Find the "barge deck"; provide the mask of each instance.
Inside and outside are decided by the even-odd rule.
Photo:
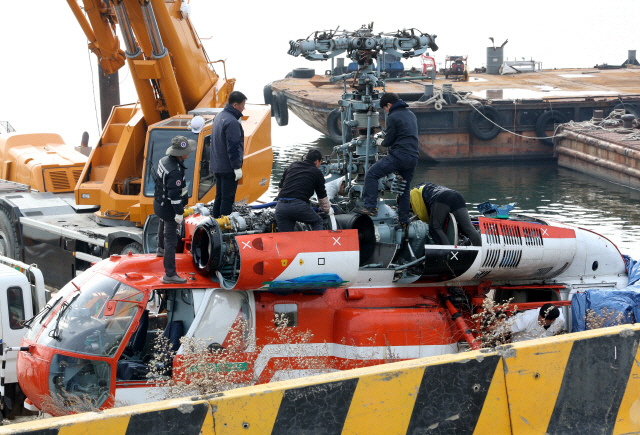
[[[457,102],[457,97],[444,95],[448,103],[438,110],[431,104],[418,101],[424,96],[425,86],[431,84],[431,80],[412,80],[387,83],[386,90],[397,93],[408,103],[419,120],[421,158],[436,161],[518,159],[532,159],[553,158],[553,143],[547,136],[553,135],[554,125],[570,121],[580,122],[591,119],[594,109],[604,110],[605,116],[622,103],[630,113],[640,114],[640,68],[625,68],[612,70],[584,69],[558,69],[510,75],[473,74],[467,82],[455,82],[438,77],[435,81],[436,90],[450,83],[458,94],[467,95],[466,100],[476,100],[475,107]],[[329,83],[330,76],[316,76],[306,79],[289,77],[270,84],[273,95],[272,104],[282,104],[281,109],[290,110],[310,126],[339,142],[340,136],[327,120],[335,121],[336,116],[328,116],[338,109],[338,102],[343,92],[343,83]],[[488,118],[500,127],[489,122]]]

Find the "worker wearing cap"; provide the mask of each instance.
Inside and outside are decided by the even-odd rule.
[[[228,102],[223,111],[216,115],[212,123],[210,169],[216,179],[216,193],[212,212],[214,219],[231,214],[238,184],[243,175],[242,170],[244,150],[244,132],[240,122],[247,98],[242,92],[234,91],[229,96]]]
[[[189,153],[195,151],[197,146],[196,142],[183,136],[175,136],[172,140],[171,146],[166,150],[166,156],[159,161],[157,170],[154,175],[155,181],[154,212],[160,219],[158,230],[158,243],[157,256],[162,257],[165,271],[162,282],[168,284],[185,284],[187,280],[178,276],[175,263],[175,257],[178,240],[178,227],[183,221],[184,206],[188,203],[188,187],[186,182],[184,161],[188,158]]]
[[[551,303],[546,303],[539,309],[528,310],[517,314],[509,319],[505,322],[511,333],[512,338],[511,341],[515,342],[552,336],[558,334],[563,330],[565,322],[564,317],[561,311]]]

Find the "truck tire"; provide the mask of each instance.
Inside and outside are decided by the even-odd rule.
[[[292,77],[295,78],[311,78],[315,76],[315,69],[309,68],[294,68],[292,72]]]
[[[273,92],[273,101],[272,108],[276,121],[279,126],[286,126],[288,123],[288,116],[287,97],[282,93],[277,93]]]
[[[501,131],[500,127],[496,124],[500,124],[500,116],[498,111],[494,108],[490,106],[484,106],[477,109],[472,108],[469,118],[469,129],[472,135],[481,140],[487,141],[495,138]],[[479,112],[480,112],[495,124],[490,124]],[[491,128],[487,130],[485,126],[488,122]]]
[[[124,246],[121,251],[121,255],[126,255],[130,252],[133,254],[144,254],[143,249],[139,242],[133,242]]]
[[[343,144],[342,135],[342,128],[345,126],[341,125],[341,113],[339,109],[333,109],[329,114],[327,120],[327,128],[330,136],[333,141],[337,144]],[[346,134],[346,142],[350,142],[353,137],[351,129],[347,127]]]
[[[265,85],[263,89],[264,102],[267,104],[271,106],[271,117],[275,116],[274,115],[273,102],[273,96],[271,87],[271,83],[270,83],[266,85]]]
[[[19,247],[17,234],[14,227],[11,222],[11,219],[8,212],[4,208],[0,208],[0,255],[6,256],[14,259],[19,260]]]
[[[535,132],[541,143],[549,146],[553,146],[553,140],[547,136],[546,132],[548,123],[552,121],[556,124],[562,124],[568,122],[567,116],[556,110],[548,110],[541,115],[536,122],[535,127]]]

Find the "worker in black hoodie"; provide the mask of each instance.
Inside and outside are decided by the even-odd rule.
[[[416,116],[408,109],[408,105],[394,93],[385,93],[380,100],[380,105],[388,115],[386,121],[385,136],[375,139],[378,146],[388,147],[388,154],[369,168],[365,176],[364,197],[364,208],[355,211],[364,214],[377,217],[377,206],[378,180],[383,177],[393,172],[397,172],[406,182],[406,187],[398,199],[398,215],[400,224],[405,226],[408,222],[410,205],[410,186],[418,160],[419,150],[418,128]]]

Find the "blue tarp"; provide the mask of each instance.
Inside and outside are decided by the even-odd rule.
[[[626,323],[635,323],[640,317],[640,262],[634,260],[627,256],[624,256],[625,263],[629,279],[628,286],[623,289],[618,290],[614,289],[590,289],[580,293],[574,294],[571,305],[572,317],[572,332],[584,331],[586,329],[585,320],[587,310],[593,310],[596,315],[600,315],[604,309],[622,314]],[[610,322],[606,322],[604,326],[611,326]]]

